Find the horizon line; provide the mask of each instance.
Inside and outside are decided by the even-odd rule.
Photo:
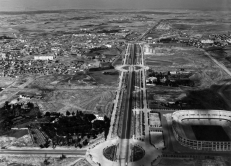
[[[4,10],[0,10],[0,13],[19,13],[36,12],[49,12],[47,13],[52,12],[64,11],[75,10],[140,10],[138,11],[147,10],[187,10],[185,11],[189,10],[206,11],[216,11],[219,9],[215,8],[203,8],[205,9],[197,8],[187,8],[189,9],[183,8],[148,8],[144,9],[130,8],[105,8],[107,9],[103,8],[102,9],[98,8],[84,8],[80,9],[76,8],[70,8],[68,9],[43,9],[45,10],[41,9],[33,9],[29,10],[31,9],[21,10],[10,10],[6,11]],[[230,11],[227,9],[222,9],[224,10],[220,10],[223,11]]]

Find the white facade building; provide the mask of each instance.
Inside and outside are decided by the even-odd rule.
[[[39,56],[34,56],[34,60],[54,60],[54,56],[50,55],[45,56],[37,55]]]
[[[144,55],[150,55],[155,54],[155,49],[151,47],[150,46],[149,44],[145,44],[143,48],[144,50]]]
[[[3,53],[2,51],[1,56],[2,59],[6,59],[6,53]]]
[[[180,144],[186,147],[197,150],[212,151],[231,151],[231,141],[206,141],[189,138],[188,137],[184,130],[183,126],[194,124],[205,125],[213,125],[222,126],[229,138],[231,137],[230,131],[231,119],[231,111],[217,110],[182,110],[181,111],[177,111],[172,114],[172,127],[175,138]]]
[[[201,40],[201,43],[206,44],[213,44],[215,42],[212,40],[208,39],[206,40]]]

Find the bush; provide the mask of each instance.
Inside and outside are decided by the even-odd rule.
[[[66,111],[66,116],[69,116],[70,114],[70,112],[68,111]]]
[[[45,115],[46,116],[50,116],[51,115],[50,112],[46,112]]]

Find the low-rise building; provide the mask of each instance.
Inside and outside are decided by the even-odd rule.
[[[34,60],[54,60],[54,56],[50,55],[36,55],[35,57],[34,55]]]
[[[149,44],[145,44],[143,48],[144,50],[144,55],[156,54],[155,53],[155,49],[150,46]]]
[[[206,40],[201,40],[201,43],[206,44],[213,44],[215,42],[212,40],[208,39]]]

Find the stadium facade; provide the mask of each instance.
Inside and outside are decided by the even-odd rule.
[[[226,131],[231,131],[231,112],[222,110],[179,110],[181,111],[177,111],[172,114],[172,127],[174,135],[177,141],[182,145],[189,148],[198,150],[209,151],[231,151],[231,141],[205,141],[187,138],[187,137],[184,130],[182,126],[182,122],[185,120],[197,120],[210,125],[215,125],[213,124],[219,125],[223,127],[225,127]],[[230,136],[228,132],[229,138]]]

